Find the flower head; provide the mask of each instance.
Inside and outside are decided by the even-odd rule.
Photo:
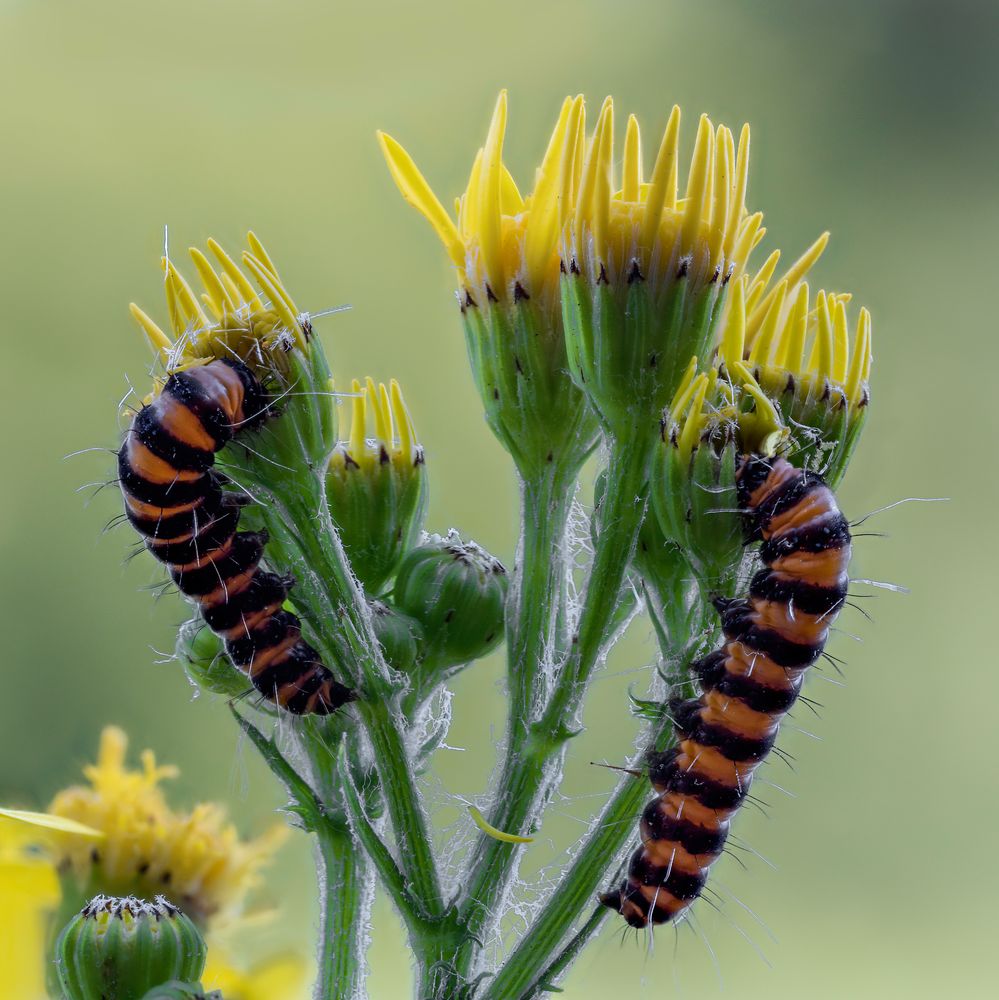
[[[259,883],[259,872],[285,838],[285,829],[279,825],[255,841],[241,841],[235,827],[226,822],[224,809],[216,803],[201,803],[188,813],[177,813],[169,807],[161,787],[163,780],[177,776],[176,767],[158,765],[151,750],[143,751],[140,771],[124,766],[128,739],[120,729],[108,726],[102,733],[97,762],[83,769],[89,784],[67,788],[54,796],[49,812],[100,831],[104,836],[98,845],[76,838],[68,838],[56,849],[60,868],[70,870],[82,884],[109,894],[150,896],[165,892],[200,926],[238,913],[249,891]]]
[[[388,167],[405,199],[422,213],[436,231],[457,271],[460,284],[468,305],[546,297],[551,300],[557,288],[559,270],[560,180],[564,158],[571,155],[582,112],[582,98],[565,99],[535,179],[534,190],[524,197],[502,159],[507,119],[507,93],[500,92],[484,145],[476,154],[465,192],[456,200],[455,218],[447,212],[402,146],[385,132],[378,135]]]
[[[718,364],[733,373],[743,364],[779,411],[787,440],[786,449],[794,452],[797,464],[818,470],[834,485],[841,477],[864,422],[870,398],[869,382],[872,360],[871,315],[864,307],[852,329],[848,312],[851,295],[819,291],[811,306],[809,284],[803,280],[804,270],[797,265],[772,287],[766,272],[752,281],[744,277],[735,288],[724,320],[717,355]]]
[[[355,574],[370,592],[378,593],[393,573],[404,553],[414,545],[426,515],[427,489],[424,453],[398,383],[392,379],[389,389],[367,377],[365,384],[353,380],[350,430],[346,440],[339,441],[330,458],[326,481],[328,505]]]
[[[706,115],[700,118],[684,194],[678,194],[680,109],[674,105],[666,126],[649,180],[644,180],[640,128],[633,114],[627,121],[620,184],[614,177],[614,107],[609,96],[604,102],[589,144],[584,144],[582,115],[576,122],[577,133],[567,143],[575,152],[563,162],[560,193],[566,220],[564,236],[567,268],[578,267],[592,282],[663,283],[682,273],[693,286],[707,281],[724,283],[740,272],[760,234],[761,214],[748,216],[745,205],[749,162],[749,127],[743,126],[737,147],[732,132],[724,126],[714,127]]]
[[[131,303],[130,310],[169,373],[219,358],[237,358],[249,364],[270,367],[279,362],[281,354],[295,347],[305,351],[312,332],[309,317],[295,306],[266,250],[252,232],[247,236],[249,248],[241,254],[243,270],[214,239],[208,239],[207,248],[215,263],[197,248],[190,248],[189,253],[203,288],[197,295],[173,262],[166,255],[161,260],[172,340],[137,304]]]
[[[574,157],[583,113],[583,98],[565,98],[530,192],[523,196],[502,159],[507,119],[506,91],[500,93],[484,145],[475,156],[466,190],[457,200],[454,217],[445,209],[402,146],[384,132],[378,136],[389,169],[404,198],[427,219],[443,243],[457,273],[459,297],[471,365],[490,426],[526,479],[532,480],[554,465],[574,474],[596,443],[597,426],[583,396],[566,375],[567,359],[559,297],[560,235],[564,220],[561,185],[564,164]]]

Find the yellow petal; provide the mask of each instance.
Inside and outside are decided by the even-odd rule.
[[[622,197],[624,201],[638,202],[642,182],[642,161],[640,131],[637,119],[633,114],[628,117],[625,141],[622,186]]]
[[[788,270],[784,277],[788,289],[793,289],[798,282],[802,279],[821,256],[829,240],[829,233],[825,231]],[[776,294],[776,287],[756,306],[750,318],[748,326],[748,333],[752,337],[765,317]]]
[[[131,303],[129,307],[131,314],[142,329],[154,350],[159,353],[164,360],[168,359],[173,347],[172,342],[157,324],[142,310],[135,303]]]
[[[743,362],[745,347],[745,335],[746,315],[745,298],[747,278],[743,277],[735,282],[725,317],[725,324],[721,338],[720,354],[727,367],[731,370],[732,364]]]
[[[70,819],[51,814],[19,810],[0,809],[0,816],[5,818],[48,830],[95,838],[103,838],[105,833]]]
[[[502,222],[501,191],[503,172],[502,156],[507,117],[507,96],[505,90],[500,92],[494,111],[482,156],[482,172],[478,188],[478,242],[486,278],[496,296],[502,296],[505,290],[506,280],[502,250]]]
[[[691,252],[695,244],[701,223],[705,213],[705,197],[708,191],[713,171],[713,156],[714,134],[710,120],[706,115],[702,115],[699,122],[698,132],[692,157],[686,194],[686,206],[682,228],[681,249],[683,253]]]
[[[464,267],[465,251],[456,226],[439,201],[409,155],[398,142],[384,132],[378,132],[377,136],[382,152],[392,176],[404,199],[424,216],[440,238],[453,263],[459,267]]]
[[[563,103],[558,121],[552,134],[545,156],[537,173],[535,188],[527,221],[524,240],[524,264],[530,293],[540,286],[544,278],[546,269],[556,249],[559,221],[559,210],[560,176],[570,118],[574,107],[573,99],[567,97]]]
[[[678,138],[681,113],[679,107],[674,105],[669,118],[659,149],[654,167],[646,203],[641,238],[641,245],[651,258],[659,231],[662,213],[666,209],[675,209],[678,178]]]

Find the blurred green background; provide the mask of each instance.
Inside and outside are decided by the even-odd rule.
[[[737,832],[774,863],[721,861],[717,882],[758,914],[767,931],[730,898],[721,915],[699,906],[698,930],[660,931],[653,955],[611,920],[565,984],[572,1000],[608,996],[867,997],[992,996],[999,809],[994,620],[996,546],[996,311],[986,298],[996,279],[997,5],[961,0],[707,2],[551,0],[384,2],[0,0],[0,290],[3,344],[3,487],[0,491],[2,690],[0,697],[0,802],[40,807],[92,757],[100,727],[114,721],[183,770],[174,799],[224,798],[246,832],[266,826],[282,796],[235,732],[223,702],[193,695],[176,664],[155,664],[185,614],[179,602],[139,591],[161,577],[149,557],[122,564],[135,539],[127,528],[100,533],[120,505],[113,488],[88,503],[77,487],[113,475],[109,453],[66,454],[118,442],[115,409],[129,382],[144,386],[149,356],[125,309],[132,298],[163,318],[158,260],[167,224],[174,253],[211,235],[236,246],[251,225],[270,247],[299,304],[314,311],[349,301],[354,309],[319,325],[341,382],[359,374],[401,378],[430,460],[433,528],[458,526],[510,562],[515,541],[515,485],[504,455],[486,430],[468,374],[446,261],[427,225],[402,204],[380,160],[373,131],[383,126],[405,142],[445,202],[460,190],[500,86],[510,87],[509,163],[526,183],[564,93],[586,92],[592,109],[608,91],[656,136],[673,101],[684,107],[688,150],[697,113],[754,129],[750,204],[767,212],[768,245],[795,254],[827,226],[835,238],[816,275],[825,287],[848,288],[874,312],[876,358],[871,425],[842,492],[843,507],[854,516],[908,496],[950,496],[949,504],[899,506],[868,523],[891,537],[858,540],[854,573],[913,588],[864,602],[876,621],[848,612],[832,651],[848,660],[845,687],[811,681],[823,718],[797,720],[822,741],[788,730],[782,744],[796,756],[795,772],[770,772],[795,798],[766,789],[770,818],[747,810]],[[638,623],[599,680],[586,736],[573,746],[564,804],[557,804],[529,861],[548,865],[579,835],[615,778],[587,761],[623,758],[634,730],[624,692],[654,656],[646,624]],[[501,665],[496,657],[458,680],[455,721],[431,796],[441,824],[455,815],[455,798],[485,791],[502,720]],[[251,944],[310,950],[315,918],[309,847],[300,835],[285,849],[268,885],[285,916]],[[378,903],[371,994],[379,1000],[408,994],[399,928],[384,902]],[[766,965],[733,922],[766,953]]]

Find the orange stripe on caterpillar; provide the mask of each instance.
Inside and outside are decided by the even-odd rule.
[[[281,608],[293,582],[260,568],[266,535],[238,531],[239,511],[244,501],[224,491],[212,470],[217,452],[243,428],[261,420],[267,413],[266,395],[252,372],[237,360],[221,359],[171,375],[159,395],[135,415],[119,455],[119,476],[128,519],[144,539],[147,549],[166,566],[181,592],[199,608],[207,624],[224,639],[227,655],[265,698],[294,714],[328,714],[355,698],[354,692],[336,681],[317,653],[301,636],[300,619]]]

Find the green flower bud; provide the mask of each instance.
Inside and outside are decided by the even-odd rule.
[[[230,698],[240,695],[249,689],[250,685],[245,675],[236,669],[225,654],[222,639],[214,633],[200,620],[192,620],[183,625],[178,634],[175,651],[189,678],[198,688]]]
[[[381,600],[372,600],[369,604],[374,631],[382,648],[386,661],[394,668],[404,672],[408,671],[418,662],[424,642],[423,628],[417,620]]]
[[[160,895],[151,903],[132,897],[97,896],[69,922],[56,943],[56,963],[60,984],[68,1000],[136,1000],[155,987],[173,980],[195,982],[201,977],[206,961],[206,945],[192,921]]]
[[[377,595],[391,578],[403,554],[414,545],[425,519],[427,502],[427,480],[423,452],[397,382],[392,381],[390,390],[368,378],[365,385],[353,381],[353,413],[349,440],[339,442],[330,459],[325,483],[329,509],[354,572],[366,589]],[[366,437],[369,423],[373,425],[374,438]]]
[[[147,993],[141,1000],[224,1000],[221,991],[214,991],[206,993],[200,983],[189,983],[177,981],[173,981],[154,988]]]
[[[421,623],[426,639],[425,660],[439,666],[463,663],[482,657],[497,645],[503,637],[505,603],[508,586],[506,572],[502,564],[473,542],[464,543],[453,529],[445,538],[430,536],[423,544],[406,555],[397,573],[393,594],[395,606]]]

